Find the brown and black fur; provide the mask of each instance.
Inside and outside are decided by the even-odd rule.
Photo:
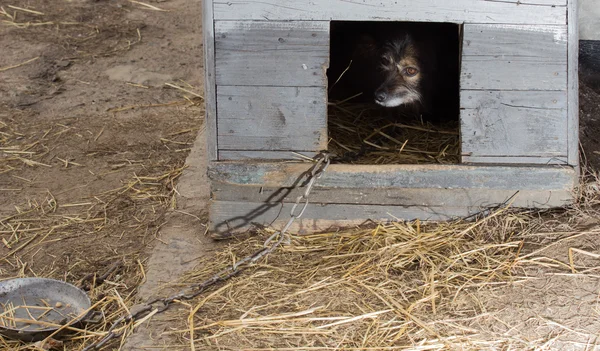
[[[439,23],[340,22],[332,24],[331,39],[331,61],[328,73],[330,90],[329,95],[330,100],[343,100],[360,93],[352,101],[378,104],[398,116],[409,115],[432,120],[456,120],[458,113],[459,42],[458,26],[454,24]]]

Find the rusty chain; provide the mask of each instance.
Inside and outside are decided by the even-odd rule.
[[[305,189],[302,195],[298,196],[290,211],[290,218],[283,228],[272,235],[263,243],[263,247],[215,274],[211,277],[203,282],[191,285],[182,290],[177,293],[166,298],[158,298],[140,305],[133,306],[128,315],[118,318],[111,326],[104,337],[83,349],[83,351],[99,350],[110,341],[123,335],[124,331],[115,331],[123,323],[127,324],[139,320],[155,310],[159,313],[166,311],[172,303],[178,300],[190,300],[206,291],[208,288],[220,282],[225,281],[238,274],[275,250],[287,240],[289,241],[289,236],[287,232],[296,219],[302,217],[309,203],[309,197],[315,183],[324,173],[330,164],[330,159],[329,155],[326,151],[322,151],[313,159],[315,163],[308,172],[303,175],[307,177]],[[301,207],[300,212],[296,213],[300,205]]]

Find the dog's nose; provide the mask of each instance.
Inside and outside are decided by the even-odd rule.
[[[387,97],[387,93],[382,91],[379,91],[375,93],[375,101],[378,102],[383,102],[385,101]]]

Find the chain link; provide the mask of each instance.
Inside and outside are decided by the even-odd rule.
[[[129,315],[121,317],[114,322],[108,330],[106,335],[101,339],[83,349],[83,351],[98,350],[105,345],[111,340],[122,336],[125,331],[116,331],[121,324],[126,325],[133,321],[139,320],[150,313],[156,310],[156,313],[161,313],[168,309],[173,302],[177,300],[189,300],[201,294],[210,287],[220,282],[225,281],[238,274],[275,250],[285,242],[289,243],[289,236],[287,233],[294,221],[302,217],[309,203],[309,197],[316,181],[323,176],[330,164],[330,158],[328,152],[322,150],[314,159],[315,164],[311,168],[306,174],[307,180],[305,190],[302,195],[298,196],[290,211],[290,217],[288,221],[281,230],[276,232],[264,241],[262,248],[236,262],[230,266],[222,270],[203,282],[191,285],[182,290],[177,293],[166,298],[159,298],[149,301],[144,304],[134,306],[130,311]],[[296,210],[302,204],[300,212],[296,214]]]

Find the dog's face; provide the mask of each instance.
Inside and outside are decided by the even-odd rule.
[[[406,34],[402,34],[397,38],[386,43],[381,49],[380,62],[380,68],[382,72],[383,82],[375,92],[374,97],[376,103],[385,107],[395,107],[415,103],[420,103],[422,99],[422,93],[420,87],[420,83],[422,79],[422,68],[418,57],[419,53],[410,35]]]

